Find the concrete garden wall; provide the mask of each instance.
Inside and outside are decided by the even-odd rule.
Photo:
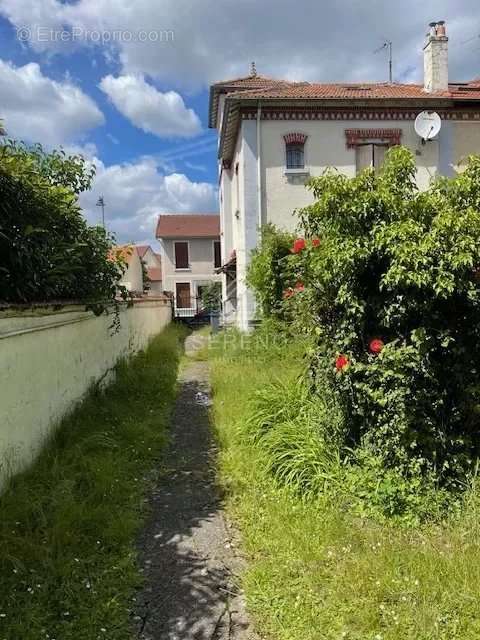
[[[25,468],[37,455],[46,439],[64,415],[71,411],[92,385],[108,379],[119,358],[130,356],[147,345],[150,339],[161,331],[171,320],[170,302],[163,298],[140,300],[130,308],[122,307],[120,314],[120,331],[113,336],[109,330],[113,318],[112,314],[96,316],[82,305],[63,306],[59,311],[48,307],[34,307],[27,310],[9,309],[0,311],[0,490],[7,476]]]

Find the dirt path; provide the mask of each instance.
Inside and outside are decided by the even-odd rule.
[[[231,531],[227,525],[215,479],[215,448],[212,440],[208,412],[209,392],[207,363],[191,361],[182,370],[179,377],[179,392],[173,417],[171,446],[166,455],[169,469],[159,480],[151,496],[152,513],[140,540],[140,557],[146,576],[146,585],[137,599],[137,611],[136,620],[139,638],[147,640],[250,640],[256,638],[249,626],[242,596],[239,591],[237,576],[242,564],[234,550]],[[198,348],[198,338],[190,337],[186,344],[187,353]]]

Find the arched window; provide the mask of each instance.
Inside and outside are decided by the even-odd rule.
[[[301,169],[305,168],[305,160],[304,147],[307,136],[300,133],[291,133],[284,136],[286,155],[286,169]]]

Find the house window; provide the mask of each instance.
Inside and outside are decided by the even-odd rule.
[[[356,146],[356,171],[357,175],[367,167],[372,167],[377,171],[383,164],[388,145],[380,144],[367,143],[365,144],[360,144]]]
[[[221,259],[221,245],[220,241],[214,241],[214,268],[218,268],[222,266]]]
[[[292,170],[305,168],[305,158],[304,149],[307,136],[300,133],[291,133],[284,136],[286,156],[286,168]]]
[[[189,247],[188,242],[174,242],[175,265],[176,269],[189,269]]]
[[[286,144],[286,165],[287,169],[295,169],[304,168],[304,145],[294,144]]]
[[[191,307],[191,302],[190,283],[185,283],[177,282],[176,285],[176,308],[183,309]]]

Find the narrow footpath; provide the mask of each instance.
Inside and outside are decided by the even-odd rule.
[[[151,514],[139,541],[140,559],[146,579],[146,585],[137,598],[135,619],[139,638],[143,640],[257,640],[246,616],[244,601],[238,585],[238,574],[243,563],[235,551],[234,536],[226,520],[216,480],[216,451],[209,422],[210,391],[208,381],[208,363],[190,360],[179,373],[179,391],[172,420],[171,443],[165,458],[169,469],[158,480],[150,498]],[[187,356],[202,346],[202,338],[194,335],[186,339]]]

